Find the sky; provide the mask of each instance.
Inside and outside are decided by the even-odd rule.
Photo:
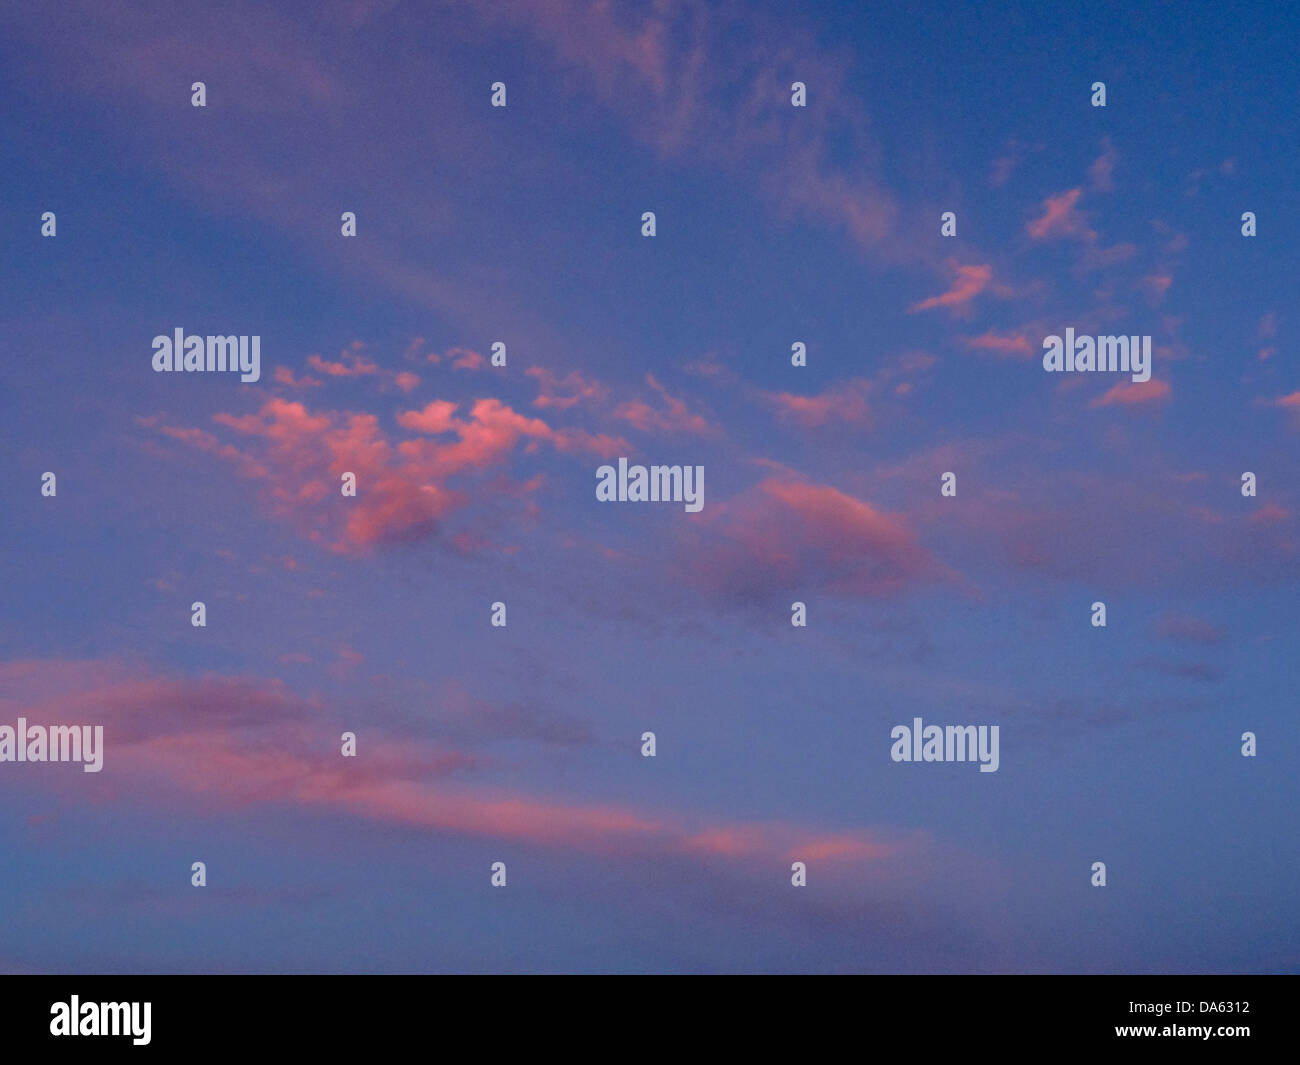
[[[104,767],[0,761],[0,972],[1179,973],[1300,971],[1294,637],[1300,622],[1300,377],[1295,366],[1297,109],[1294,26],[1284,5],[933,5],[526,2],[487,5],[355,1],[308,5],[117,2],[0,5],[0,98],[4,105],[0,331],[0,724],[102,724]],[[1044,372],[1043,339],[1066,332],[1150,336],[1152,376]],[[261,377],[153,371],[153,338],[185,332],[260,337]],[[597,469],[619,461],[704,467],[704,507],[597,500]],[[892,728],[924,723],[999,726],[1000,766],[891,760]]]

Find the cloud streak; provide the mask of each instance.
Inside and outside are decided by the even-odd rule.
[[[831,831],[772,822],[737,823],[684,812],[654,812],[603,802],[567,803],[515,792],[456,785],[453,780],[474,770],[476,757],[423,740],[385,735],[377,726],[359,729],[356,758],[342,758],[338,745],[344,720],[318,700],[303,700],[278,681],[246,677],[168,678],[114,661],[19,660],[0,664],[0,713],[8,720],[23,714],[33,721],[67,722],[91,719],[105,723],[109,785],[154,804],[175,791],[236,806],[290,806],[343,813],[420,829],[622,856],[663,853],[717,860],[786,860],[788,855],[808,852],[823,861],[877,862],[912,850],[916,841],[890,841],[865,832]],[[63,778],[50,774],[43,781],[56,789]],[[516,734],[513,724],[502,735]]]

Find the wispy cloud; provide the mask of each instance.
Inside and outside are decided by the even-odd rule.
[[[34,721],[75,721],[92,718],[105,723],[117,786],[150,803],[179,792],[232,805],[295,805],[435,831],[620,855],[666,853],[717,859],[782,858],[806,851],[824,861],[881,861],[915,846],[915,841],[887,841],[866,832],[837,831],[772,822],[732,822],[696,812],[644,810],[607,802],[566,803],[529,794],[454,783],[474,769],[479,760],[454,748],[387,734],[375,726],[357,730],[357,756],[343,758],[339,741],[349,717],[315,699],[302,700],[280,682],[248,677],[171,678],[113,661],[18,660],[0,664],[0,711],[10,720],[22,714]],[[547,742],[557,737],[505,707],[486,725],[501,738],[527,735]],[[44,681],[52,671],[60,676],[56,686]],[[55,789],[68,776],[46,778]]]
[[[1101,407],[1114,405],[1127,406],[1144,406],[1165,402],[1171,394],[1171,388],[1167,381],[1153,378],[1145,382],[1120,382],[1114,385],[1101,396],[1092,401],[1090,407]]]
[[[1075,209],[1083,191],[1079,186],[1043,200],[1041,216],[1027,223],[1026,229],[1030,237],[1036,240],[1044,240],[1054,237],[1077,236],[1090,240],[1096,239],[1096,234],[1088,228]]]
[[[985,289],[991,281],[993,272],[990,264],[975,264],[961,265],[951,262],[956,276],[950,288],[941,294],[920,301],[911,305],[909,310],[913,312],[942,307],[960,311]]]

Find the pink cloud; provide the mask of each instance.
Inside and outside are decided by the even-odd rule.
[[[669,394],[652,374],[647,374],[645,379],[648,385],[659,394],[663,402],[662,408],[657,408],[639,399],[622,403],[613,412],[614,417],[627,422],[642,432],[662,431],[668,433],[688,433],[707,436],[715,434],[716,430],[701,416],[689,412],[685,403]]]
[[[318,387],[321,383],[319,379],[306,375],[297,378],[291,368],[284,366],[277,366],[274,371],[273,376],[274,381],[292,388]]]
[[[990,173],[990,184],[994,187],[1002,187],[1009,179],[1019,161],[1015,155],[1009,155],[994,159]]]
[[[1250,523],[1257,525],[1274,525],[1286,521],[1290,516],[1290,511],[1278,504],[1270,502],[1261,505],[1250,517]]]
[[[346,679],[354,675],[357,668],[364,660],[364,656],[348,645],[342,645],[337,652],[337,657],[334,663],[328,667],[327,672],[336,679]]]
[[[686,364],[684,368],[686,372],[694,376],[701,377],[721,386],[732,385],[739,381],[739,375],[712,356],[707,356]]]
[[[452,369],[479,370],[489,366],[489,360],[479,352],[467,349],[453,348],[446,353],[445,357],[452,360]]]
[[[914,312],[940,307],[960,308],[966,305],[987,287],[992,277],[992,265],[958,265],[954,262],[950,262],[950,266],[954,267],[957,275],[951,287],[940,295],[928,298],[912,305],[908,310]]]
[[[1039,240],[1052,236],[1080,235],[1094,239],[1095,234],[1088,230],[1074,210],[1082,192],[1082,188],[1076,187],[1043,201],[1043,216],[1027,224],[1027,230],[1032,239]]]
[[[680,566],[702,589],[746,600],[801,590],[827,589],[840,594],[872,598],[890,596],[919,583],[949,579],[952,575],[918,544],[900,517],[885,513],[830,486],[779,476],[768,478],[740,497],[715,506],[682,550]]]
[[[630,82],[652,98],[660,98],[673,86],[668,76],[667,35],[669,31],[668,16],[662,11],[647,9],[636,18],[626,18],[616,9],[605,3],[577,5],[549,3],[514,5],[484,13],[484,17],[506,19],[527,24],[564,61],[587,72],[603,95],[616,97]]]
[[[784,191],[792,201],[812,213],[837,222],[862,246],[877,245],[888,236],[898,211],[892,200],[876,187],[838,174],[827,173],[816,164],[806,160],[803,169]]]
[[[1107,192],[1113,190],[1113,172],[1118,156],[1108,137],[1103,139],[1103,152],[1088,169],[1089,181],[1096,190]]]
[[[393,384],[404,393],[409,393],[419,386],[421,378],[411,371],[392,372],[383,368],[362,354],[366,344],[360,341],[355,341],[341,353],[337,361],[327,360],[316,354],[308,355],[306,365],[320,374],[336,380],[369,377]],[[289,367],[278,366],[272,376],[276,382],[291,388],[317,387],[322,384],[321,380],[306,374],[298,378]]]
[[[453,402],[441,400],[432,400],[423,410],[402,412],[397,417],[398,424],[405,428],[431,435],[435,435],[450,431],[456,426],[454,415],[459,405]]]
[[[445,401],[433,401],[421,411],[403,412],[396,417],[399,425],[424,433],[437,434],[452,430],[461,438],[456,442],[438,446],[428,456],[434,468],[451,472],[482,468],[502,462],[507,453],[522,439],[551,443],[560,451],[572,453],[586,452],[602,457],[609,457],[629,447],[623,439],[602,434],[594,435],[575,429],[554,429],[541,419],[520,414],[497,399],[485,398],[473,402],[468,420],[455,419]],[[428,442],[416,441],[401,445],[403,453],[414,455],[427,449]]]
[[[346,351],[340,354],[340,361],[327,361],[317,354],[309,355],[306,361],[309,366],[321,373],[334,377],[352,377],[376,374],[380,369],[375,363],[354,351]]]
[[[841,859],[872,860],[886,857],[893,853],[894,848],[881,843],[849,835],[833,835],[809,840],[801,844],[798,849],[787,854],[789,859],[821,862]]]
[[[231,461],[240,475],[264,484],[274,512],[305,527],[309,538],[342,553],[434,535],[442,521],[469,504],[471,497],[449,486],[448,479],[504,465],[521,444],[527,449],[545,443],[562,452],[610,457],[628,449],[623,439],[576,429],[554,429],[539,419],[526,417],[496,399],[476,399],[466,417],[458,417],[459,404],[435,399],[421,409],[399,412],[397,425],[419,435],[411,439],[390,440],[375,415],[341,411],[310,412],[303,404],[272,396],[255,415],[215,414],[212,420],[243,438],[246,446],[236,447],[201,429],[164,426],[159,430],[198,449]],[[344,472],[357,475],[357,497],[343,499],[339,492]],[[483,487],[476,496],[514,494],[507,481]],[[427,439],[449,434],[453,439]]]
[[[1145,382],[1134,383],[1119,382],[1100,397],[1092,401],[1090,406],[1097,407],[1112,405],[1141,405],[1161,402],[1169,397],[1171,389],[1167,381],[1152,378]]]
[[[797,422],[807,427],[817,427],[833,421],[865,426],[871,418],[866,399],[871,384],[862,378],[840,385],[816,396],[803,396],[785,392],[763,394],[765,399],[774,406],[780,418]]]
[[[598,382],[588,379],[578,370],[571,371],[562,379],[543,367],[534,366],[525,370],[525,374],[536,379],[540,393],[534,401],[535,407],[567,409],[581,402],[600,402],[607,396],[608,390]]]
[[[1142,278],[1141,282],[1153,303],[1158,303],[1163,299],[1173,282],[1173,278],[1166,274],[1152,274]]]
[[[546,4],[481,5],[480,17],[521,23],[579,76],[574,83],[617,115],[634,135],[650,145],[661,158],[687,158],[693,167],[715,168],[748,180],[758,161],[758,190],[782,216],[809,215],[845,231],[859,244],[902,258],[918,257],[914,243],[891,239],[897,207],[879,179],[862,163],[878,150],[868,137],[868,116],[847,86],[852,68],[786,19],[777,24],[761,13],[718,5],[644,5],[634,13],[606,3]],[[791,114],[788,86],[768,73],[793,67],[818,70],[813,104],[802,114]],[[847,141],[859,162],[851,172],[833,163],[834,152]],[[747,45],[740,52],[725,43],[739,33]]]
[[[232,445],[222,443],[213,433],[197,428],[158,426],[160,432],[205,453],[216,455],[233,463],[240,475],[248,478],[259,479],[269,476],[267,469],[255,459],[241,452]]]
[[[963,337],[963,343],[972,348],[992,351],[1002,355],[1030,357],[1034,356],[1034,350],[1028,338],[1022,334],[1003,335],[990,331],[975,337]]]
[[[609,854],[664,853],[717,859],[774,861],[794,852],[816,859],[876,862],[893,857],[916,842],[890,842],[865,832],[836,832],[769,822],[735,823],[692,812],[653,812],[598,799],[575,802],[459,783],[481,765],[481,757],[425,739],[391,735],[373,721],[365,730],[349,729],[352,720],[316,699],[301,699],[279,681],[247,677],[172,678],[112,661],[19,660],[0,664],[0,715],[11,721],[21,714],[34,722],[97,722],[105,724],[106,761],[115,767],[111,784],[96,777],[76,780],[78,788],[111,787],[154,805],[188,800],[210,811],[213,806],[284,805],[443,832]],[[358,732],[357,756],[343,759],[338,745],[344,729]],[[48,775],[46,787],[66,785],[70,774]]]

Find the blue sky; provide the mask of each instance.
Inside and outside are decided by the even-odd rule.
[[[1293,352],[1297,79],[1284,8],[920,5],[356,4],[279,13],[241,4],[4,6],[0,74],[5,110],[3,325],[0,723],[105,724],[105,768],[0,763],[2,967],[12,971],[1186,972],[1297,971],[1295,734],[1289,646],[1297,611],[1300,395]],[[152,337],[175,330],[261,336],[262,380],[151,372]],[[1152,381],[1043,372],[1042,340],[1065,331],[1152,336]],[[705,508],[596,501],[596,468],[619,458],[705,466]],[[1001,767],[891,762],[890,728],[919,716],[927,723],[999,725]],[[341,471],[358,473],[356,499],[337,493]],[[339,757],[342,731],[357,732],[358,758]],[[808,887],[790,886],[791,861],[807,861]],[[208,887],[190,887],[192,861],[207,862]],[[358,236],[340,236],[340,212],[357,212]],[[488,885],[495,860],[509,865],[507,888]],[[808,107],[790,107],[792,81],[807,83]],[[957,212],[957,237],[940,237],[941,212]],[[808,627],[790,626],[791,602],[807,603]]]

